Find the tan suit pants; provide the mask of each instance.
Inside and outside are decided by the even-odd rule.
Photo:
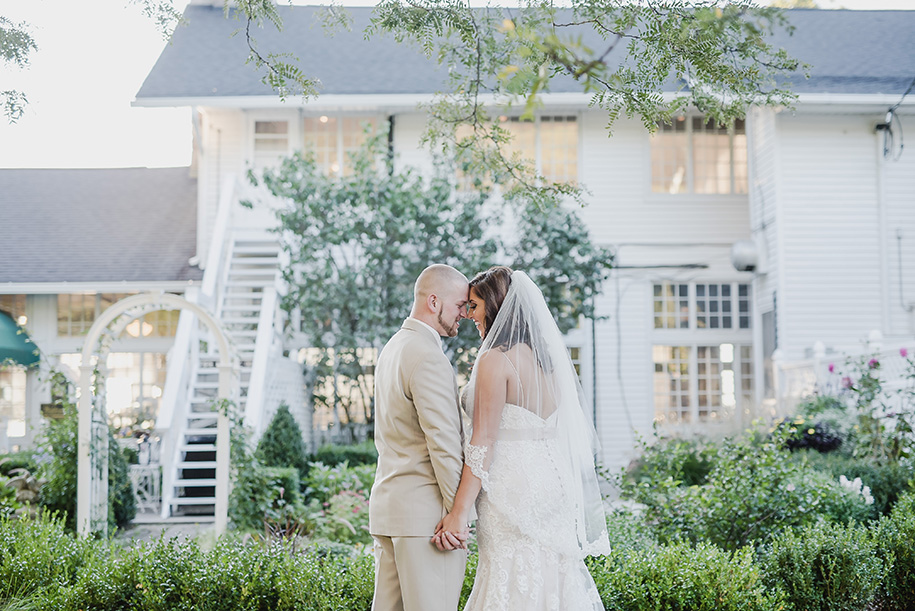
[[[373,611],[456,611],[462,588],[467,556],[466,550],[439,551],[428,537],[391,537],[374,535],[375,573],[375,589],[372,607]]]

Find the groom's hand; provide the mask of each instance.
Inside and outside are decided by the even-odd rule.
[[[460,532],[455,533],[448,531],[442,530],[442,522],[440,521],[436,527],[436,531],[431,540],[440,551],[452,551],[456,549],[467,549],[467,541],[469,538],[469,527]]]

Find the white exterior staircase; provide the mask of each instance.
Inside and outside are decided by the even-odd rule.
[[[261,405],[249,405],[249,400],[263,403],[266,366],[275,327],[280,247],[272,234],[260,233],[252,235],[235,234],[231,236],[223,272],[224,276],[218,284],[214,302],[216,318],[222,323],[228,337],[234,345],[239,362],[237,402],[242,414],[261,411]],[[187,405],[183,420],[174,423],[173,434],[178,434],[171,477],[166,477],[163,499],[169,506],[163,508],[163,517],[194,517],[213,516],[215,509],[216,438],[218,378],[218,355],[211,350],[213,342],[208,342],[201,327],[198,331],[197,355],[190,360],[191,378]]]

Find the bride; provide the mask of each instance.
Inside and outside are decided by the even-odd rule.
[[[433,540],[449,547],[461,545],[474,502],[478,511],[477,534],[479,561],[473,588],[464,611],[604,610],[596,588],[583,560],[587,555],[609,554],[609,544],[593,458],[596,450],[596,434],[582,407],[580,386],[562,338],[539,289],[525,273],[498,266],[481,273],[470,282],[469,317],[473,319],[483,340],[464,398],[464,408],[473,423],[472,437],[465,449],[465,464],[452,511],[440,522]]]

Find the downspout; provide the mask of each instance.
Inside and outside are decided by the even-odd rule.
[[[887,217],[884,188],[885,176],[884,149],[880,136],[881,131],[875,128],[876,182],[876,199],[878,227],[878,234],[877,238],[879,251],[880,264],[879,268],[880,278],[880,310],[881,322],[880,327],[884,337],[888,337],[890,333],[890,293],[888,279],[889,274],[888,265],[887,224]]]

